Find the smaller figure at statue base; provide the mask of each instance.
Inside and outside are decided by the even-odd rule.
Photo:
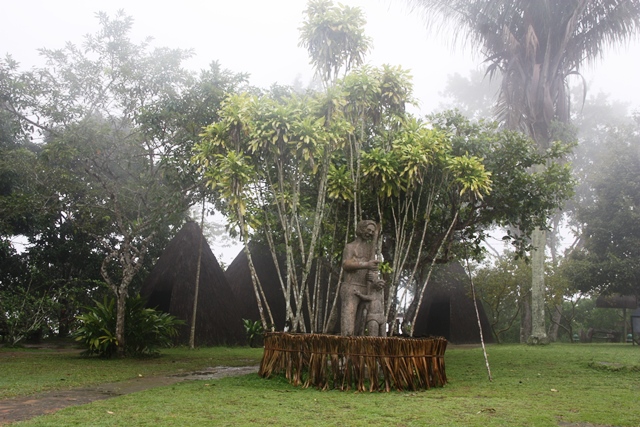
[[[386,322],[384,311],[384,292],[385,284],[384,280],[378,279],[374,279],[368,283],[368,291],[366,295],[356,291],[356,293],[360,299],[368,303],[367,305],[366,324],[366,335],[374,337],[387,337]]]

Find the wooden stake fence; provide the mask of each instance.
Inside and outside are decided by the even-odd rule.
[[[258,375],[265,378],[284,373],[286,377],[294,386],[313,387],[323,390],[332,389],[366,391],[419,390],[442,386],[447,383],[446,379],[444,357],[447,341],[443,338],[363,337],[349,337],[315,334],[266,333],[264,340],[264,353]]]

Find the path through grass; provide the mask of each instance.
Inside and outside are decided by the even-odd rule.
[[[41,417],[15,425],[24,426],[82,425],[101,426],[127,425],[132,426],[240,426],[247,425],[304,426],[534,426],[578,425],[640,426],[640,350],[638,346],[610,344],[571,345],[556,344],[546,347],[532,347],[517,345],[488,346],[494,382],[488,382],[481,349],[451,348],[446,352],[446,368],[450,383],[443,388],[411,393],[358,393],[294,388],[281,378],[265,380],[254,374],[241,377],[207,381],[186,382],[63,410],[54,415]],[[92,369],[91,362],[102,367],[100,361],[87,361],[86,369]],[[175,362],[165,359],[171,364],[188,362]]]

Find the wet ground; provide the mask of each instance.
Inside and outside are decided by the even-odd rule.
[[[86,404],[97,400],[101,400],[162,386],[171,385],[183,381],[216,379],[231,376],[237,376],[258,372],[258,366],[248,366],[246,367],[213,367],[204,369],[200,371],[169,376],[155,377],[144,377],[122,382],[101,384],[97,386],[47,392],[24,397],[0,400],[0,426],[5,426],[14,422],[26,420],[41,415],[50,414],[67,407]]]

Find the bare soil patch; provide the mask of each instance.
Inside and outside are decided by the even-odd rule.
[[[81,405],[96,401],[141,391],[157,387],[169,385],[188,380],[203,380],[216,379],[231,376],[238,376],[258,372],[258,366],[235,367],[227,367],[222,366],[206,368],[200,371],[159,377],[143,377],[121,382],[103,384],[96,386],[39,393],[34,395],[10,399],[0,400],[0,426],[4,426],[14,422],[26,420],[37,416],[50,414],[67,407]]]

